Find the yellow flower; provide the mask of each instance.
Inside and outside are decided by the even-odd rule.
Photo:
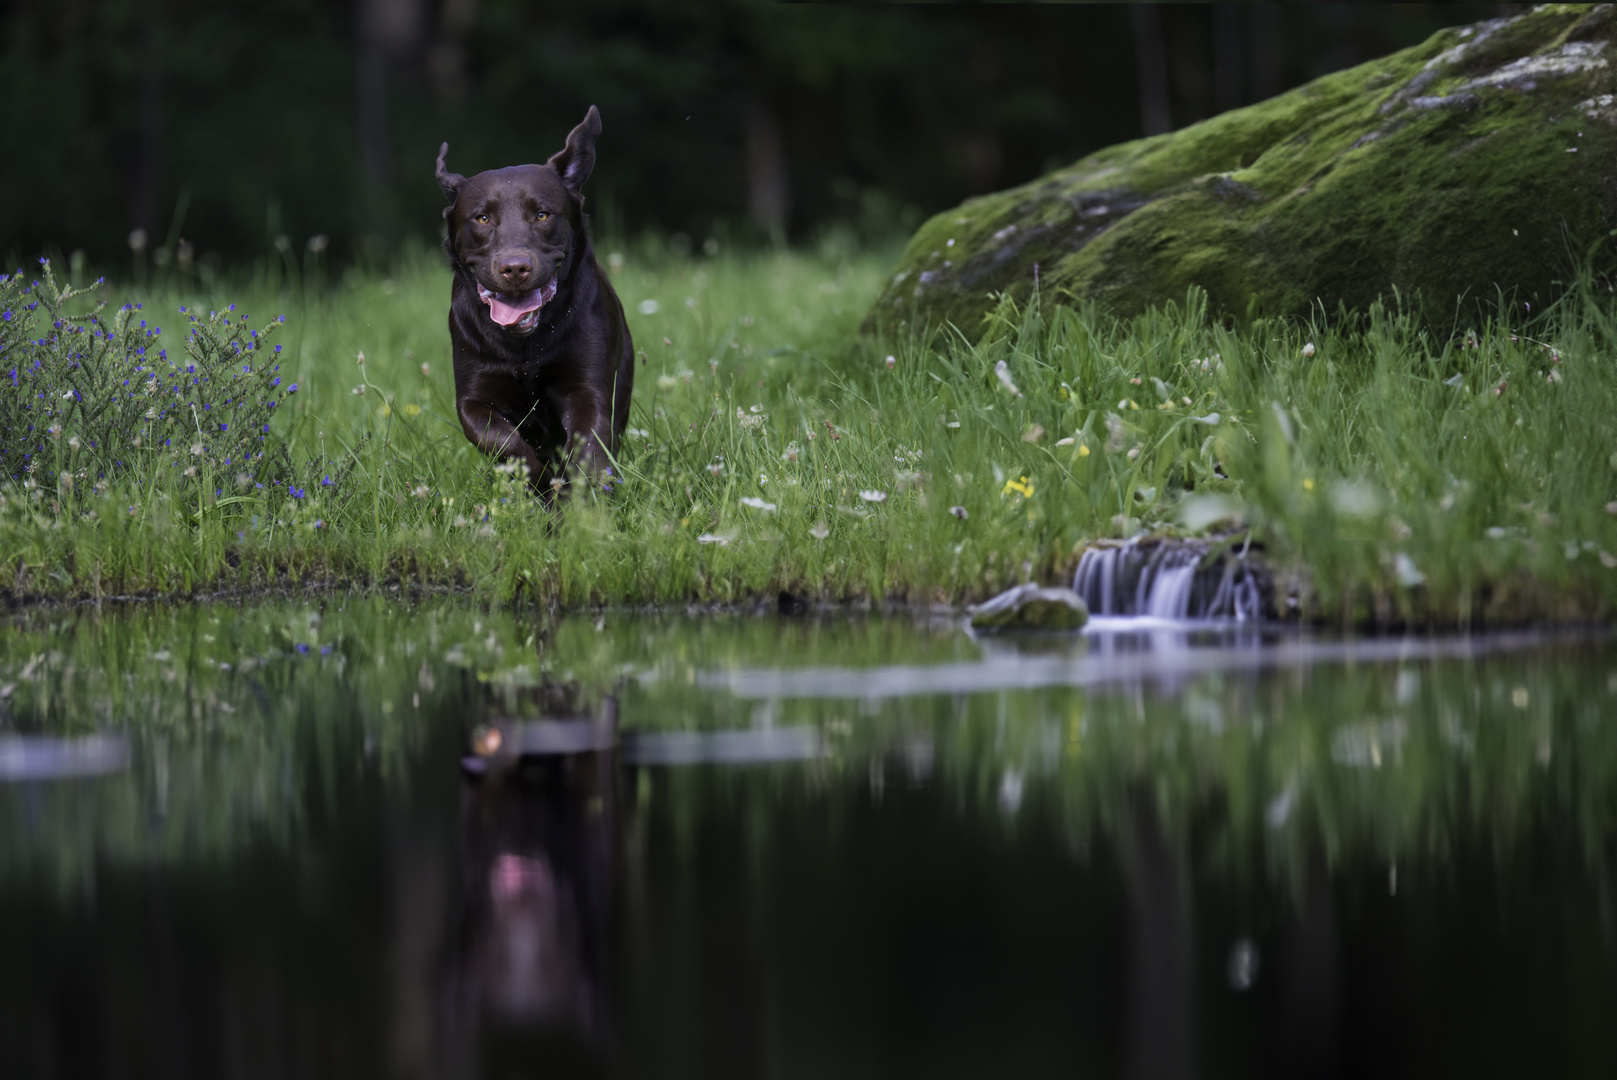
[[[1025,475],[1016,480],[1007,480],[1002,491],[1002,497],[1010,494],[1014,491],[1030,499],[1034,491],[1033,485]]]
[[[1304,489],[1311,492],[1315,487],[1314,481],[1310,478],[1304,478],[1303,483]]]
[[[418,415],[422,412],[421,408],[417,405],[413,403],[408,403],[402,407],[404,414],[408,417],[414,417]]]
[[[1090,455],[1090,450],[1087,444],[1080,444],[1078,451],[1078,457],[1086,457]]]

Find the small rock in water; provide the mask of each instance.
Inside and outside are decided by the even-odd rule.
[[[1080,629],[1087,621],[1089,613],[1084,601],[1069,587],[1042,587],[1034,583],[1027,583],[1011,589],[980,605],[968,608],[973,628],[983,630],[1019,630],[1070,631]]]

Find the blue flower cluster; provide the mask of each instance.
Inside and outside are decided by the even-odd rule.
[[[172,484],[183,486],[228,476],[256,491],[287,489],[287,498],[305,498],[284,441],[276,437],[271,424],[276,408],[299,389],[296,381],[284,386],[279,367],[281,347],[265,340],[284,323],[284,315],[265,327],[254,327],[233,305],[207,315],[181,307],[187,330],[179,359],[172,359],[159,340],[163,330],[149,322],[138,303],[72,316],[70,301],[89,291],[60,287],[43,259],[41,279],[29,280],[20,273],[0,276],[0,387],[0,478],[49,477],[59,469],[102,480],[132,472],[142,483],[155,469],[167,470]],[[329,473],[321,481],[323,488],[335,485]]]

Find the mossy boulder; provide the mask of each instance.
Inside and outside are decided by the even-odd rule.
[[[1443,31],[1421,45],[1326,77],[1262,103],[1227,113],[1179,131],[1110,147],[1026,186],[974,199],[925,223],[912,240],[864,325],[867,331],[902,335],[949,323],[974,340],[1002,294],[1025,302],[1038,284],[1041,298],[1089,298],[1125,316],[1185,295],[1192,285],[1205,290],[1214,309],[1226,313],[1302,314],[1316,306],[1361,308],[1394,292],[1420,296],[1434,314],[1474,301],[1493,304],[1499,288],[1536,307],[1556,294],[1578,258],[1598,242],[1596,270],[1616,269],[1617,176],[1617,10],[1605,5],[1546,5],[1521,14]]]

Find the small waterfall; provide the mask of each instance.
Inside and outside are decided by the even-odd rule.
[[[1094,615],[1138,615],[1166,619],[1228,619],[1243,621],[1261,618],[1266,610],[1265,594],[1272,590],[1262,569],[1247,558],[1248,546],[1228,550],[1212,560],[1207,559],[1214,546],[1208,541],[1172,541],[1159,537],[1142,537],[1119,544],[1105,544],[1084,551],[1072,585]]]

